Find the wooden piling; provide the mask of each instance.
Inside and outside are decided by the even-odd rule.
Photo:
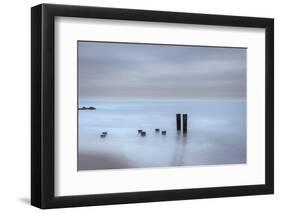
[[[183,120],[183,133],[186,133],[187,131],[187,114],[183,114],[183,118],[182,116]]]
[[[181,129],[181,114],[176,114],[176,120],[177,130],[180,131]]]
[[[141,134],[141,136],[146,136],[146,132],[144,131],[142,131]]]

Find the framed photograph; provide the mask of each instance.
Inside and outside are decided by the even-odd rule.
[[[274,21],[270,18],[246,17],[110,8],[43,4],[31,8],[31,28],[32,57],[31,69],[32,83],[31,198],[32,205],[42,208],[52,208],[144,202],[266,194],[272,194],[274,190],[274,153],[273,148],[274,126]]]

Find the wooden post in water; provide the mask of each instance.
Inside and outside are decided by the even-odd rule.
[[[183,133],[187,133],[187,114],[183,114]]]
[[[176,120],[177,130],[180,131],[181,129],[181,114],[176,114]]]

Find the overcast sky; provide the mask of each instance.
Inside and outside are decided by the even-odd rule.
[[[242,48],[226,48],[204,47],[165,45],[136,44],[118,43],[96,42],[78,42],[79,84],[79,98],[99,98],[144,99],[148,98],[153,99],[168,99],[172,98],[177,99],[245,99],[246,95],[246,49]]]

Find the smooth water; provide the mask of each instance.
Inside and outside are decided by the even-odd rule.
[[[87,103],[89,105],[84,105],[80,102],[80,106],[93,106],[97,108],[96,110],[79,110],[78,170],[107,169],[136,168],[201,165],[234,164],[246,163],[246,101],[191,101],[187,102],[179,101],[111,101]],[[188,113],[188,131],[186,135],[176,130],[176,113]],[[167,131],[166,136],[155,132],[155,128],[159,128]],[[147,134],[143,137],[138,134],[138,129],[143,129]],[[109,132],[105,138],[99,137],[103,131]]]

